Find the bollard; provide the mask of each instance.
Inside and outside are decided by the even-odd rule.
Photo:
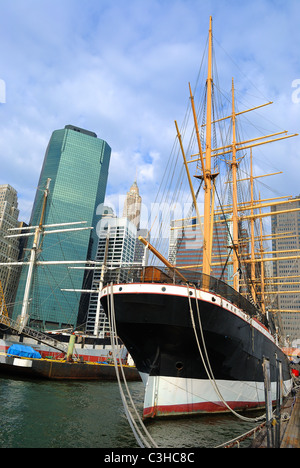
[[[67,356],[67,362],[72,362],[73,360],[73,352],[76,338],[75,334],[71,334],[68,347]]]

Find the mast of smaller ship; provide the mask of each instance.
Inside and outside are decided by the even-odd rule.
[[[207,104],[206,127],[206,142],[205,165],[205,174],[203,174],[205,184],[204,191],[205,189],[204,204],[204,229],[203,252],[203,274],[210,275],[211,271],[211,232],[210,234],[211,226],[210,218],[211,214],[211,199],[212,185],[211,162],[211,134],[212,120],[211,116],[212,112],[212,17],[210,17],[209,35],[208,58],[207,92]]]
[[[43,224],[46,206],[47,199],[49,192],[49,188],[51,180],[49,177],[47,180],[46,187],[44,191],[43,202],[42,210],[40,218],[39,226],[36,227],[34,236],[33,245],[31,251],[28,271],[25,288],[22,306],[21,315],[21,326],[25,326],[28,317],[29,297],[32,283],[33,273],[34,267],[35,265],[40,238],[43,228]]]

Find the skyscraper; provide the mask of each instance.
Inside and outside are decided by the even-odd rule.
[[[124,204],[123,213],[123,217],[125,217],[135,225],[137,229],[137,240],[135,250],[134,260],[135,264],[145,265],[148,260],[148,251],[142,243],[138,239],[139,235],[145,238],[149,241],[149,233],[147,229],[140,229],[140,223],[141,211],[142,199],[139,193],[139,190],[136,179],[127,194]]]
[[[169,261],[173,264],[179,267],[183,267],[202,272],[203,252],[203,228],[201,229],[195,217],[171,221],[170,241],[169,250]],[[221,264],[221,258],[225,259],[228,254],[228,230],[225,222],[221,223],[214,222],[213,231],[212,260],[212,276],[228,281],[228,267],[223,268]],[[214,221],[220,221],[220,219],[216,220]]]
[[[18,219],[19,214],[18,205],[18,199],[16,190],[8,184],[0,186],[0,262],[13,262],[18,260],[19,254],[19,238],[7,238],[6,236],[13,234],[8,229],[17,228],[21,225]],[[15,296],[20,272],[18,267],[14,266],[2,266],[0,269],[0,279],[3,289],[6,303],[9,311],[11,309]]]
[[[289,336],[290,342],[300,338],[300,296],[299,292],[300,266],[300,259],[298,258],[300,250],[300,211],[288,211],[293,209],[300,208],[299,195],[295,200],[290,202],[286,211],[280,204],[271,207],[271,212],[282,211],[284,212],[272,217],[272,233],[273,237],[272,244],[272,250],[276,252],[275,256],[279,258],[283,256],[283,260],[273,261],[273,268],[274,286],[279,292],[276,298],[278,303],[273,305],[280,311],[283,329],[285,336]]]
[[[52,234],[44,237],[40,259],[46,261],[68,261],[94,259],[96,255],[98,240],[96,230],[97,220],[97,207],[104,202],[111,151],[109,145],[94,133],[68,124],[64,129],[54,131],[47,148],[32,212],[30,224],[34,226],[39,224],[44,189],[47,179],[51,178],[50,189],[45,216],[44,224],[69,223],[73,222],[86,221],[86,226],[93,226],[93,231],[77,231],[73,233]],[[84,270],[71,270],[65,265],[45,266],[36,269],[33,285],[32,298],[29,311],[32,325],[34,320],[40,328],[52,329],[76,326],[78,317],[84,315],[82,310],[87,306],[81,299],[81,294],[61,291],[66,288],[81,289],[85,278]],[[28,267],[23,266],[16,301],[20,303],[15,306],[14,319],[20,314]]]
[[[123,216],[133,223],[137,228],[138,231],[140,226],[141,206],[142,199],[139,193],[139,189],[135,180],[127,194],[124,205]]]
[[[104,207],[102,219],[97,228],[99,237],[98,249],[96,259],[99,262],[104,263],[109,270],[109,281],[126,281],[128,277],[128,268],[132,265],[134,261],[137,233],[136,226],[125,217],[117,218],[109,207]],[[99,321],[95,328],[95,321],[97,309],[98,293],[90,295],[89,308],[86,331],[97,334],[100,331],[104,331],[108,325],[108,321],[102,308],[99,310],[100,314]],[[101,269],[96,269],[93,275],[93,280],[92,289],[98,290],[101,278]]]

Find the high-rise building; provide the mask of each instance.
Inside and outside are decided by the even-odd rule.
[[[282,325],[284,335],[289,338],[290,344],[295,340],[300,339],[300,296],[299,292],[300,268],[300,259],[292,258],[299,256],[300,248],[300,211],[288,211],[300,207],[299,195],[296,202],[291,200],[286,211],[283,205],[276,205],[271,208],[271,212],[284,211],[284,212],[272,217],[271,225],[273,238],[272,243],[272,250],[278,252],[273,256],[285,258],[283,260],[273,261],[273,267],[274,287],[276,287],[279,293],[276,297],[277,303],[274,308],[280,311]]]
[[[99,263],[104,263],[109,273],[109,281],[126,281],[128,277],[128,270],[134,261],[137,231],[136,226],[125,217],[117,218],[113,213],[111,209],[104,207],[102,219],[97,228],[99,238],[98,249],[96,259]],[[97,308],[98,297],[98,293],[91,294],[90,299],[87,323],[86,331],[91,333],[104,331],[107,326],[107,319],[101,307],[98,330],[95,330],[95,320]],[[99,290],[99,286],[101,277],[101,268],[94,271],[92,289]]]
[[[42,245],[42,251],[39,256],[40,260],[47,261],[83,261],[96,258],[98,239],[96,231],[96,226],[99,219],[96,208],[104,202],[111,151],[109,145],[94,133],[68,124],[64,129],[54,131],[47,148],[32,212],[30,224],[34,226],[39,224],[44,189],[47,179],[51,179],[50,188],[44,222],[45,225],[86,221],[86,226],[95,228],[91,231],[87,230],[68,233],[45,235]],[[86,315],[88,302],[81,293],[71,292],[64,292],[60,289],[84,289],[85,274],[83,269],[71,269],[65,265],[45,265],[36,269],[36,273],[33,281],[32,296],[29,313],[32,327],[36,321],[36,326],[50,330],[58,328],[73,327]],[[28,267],[24,266],[22,270],[16,301],[22,303]],[[14,311],[15,319],[21,312],[21,306],[17,304]]]
[[[182,220],[175,220],[171,222],[170,240],[169,249],[169,262],[179,267],[185,267],[198,272],[202,272],[203,252],[203,228],[201,229],[195,217]],[[219,223],[215,222],[213,230],[212,263],[211,275],[224,281],[228,281],[228,266],[225,267],[224,271],[220,261],[224,262],[228,253],[228,229],[225,222]]]
[[[123,213],[123,217],[125,217],[135,225],[138,230],[140,226],[141,207],[142,199],[139,193],[139,189],[136,180],[135,180],[126,196]]]
[[[125,217],[135,225],[137,229],[137,238],[141,236],[149,240],[149,234],[147,229],[140,228],[141,207],[142,203],[142,199],[139,193],[139,190],[136,179],[127,194],[124,204],[123,213],[123,217]],[[146,265],[148,260],[148,251],[143,244],[137,239],[135,252],[134,259],[134,264]]]
[[[138,237],[140,236],[150,242],[150,235],[148,229],[139,229],[137,232],[137,239],[135,249],[134,259],[134,263],[138,268],[139,264],[141,266],[147,266],[148,262],[149,255],[149,251],[141,241],[139,241]]]
[[[7,184],[5,185],[0,185],[0,262],[3,263],[18,261],[19,253],[19,238],[7,238],[8,235],[16,234],[16,232],[8,231],[11,229],[20,227],[20,223],[18,220],[19,214],[17,193],[15,189]],[[0,280],[2,284],[5,299],[9,313],[12,308],[16,293],[20,271],[19,267],[13,266],[0,266]]]

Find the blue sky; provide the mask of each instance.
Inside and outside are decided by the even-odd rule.
[[[274,103],[269,114],[271,131],[288,130],[293,134],[300,131],[300,71],[299,59],[300,43],[300,0],[14,0],[0,0],[0,103],[0,179],[0,184],[8,183],[18,190],[21,219],[29,218],[47,144],[54,130],[73,124],[95,132],[113,147],[106,202],[116,205],[118,196],[126,194],[137,173],[140,192],[146,204],[152,202],[175,137],[174,120],[182,121],[186,107],[188,89],[186,84],[195,82],[206,41],[210,14],[212,15],[216,54],[220,54],[219,78],[229,92],[232,74],[237,73],[236,87],[242,91],[250,81],[253,85],[253,94]],[[285,170],[285,176],[268,183],[293,196],[299,195],[300,152],[299,137],[260,150],[255,164],[270,172]],[[239,65],[232,70],[233,63]]]

